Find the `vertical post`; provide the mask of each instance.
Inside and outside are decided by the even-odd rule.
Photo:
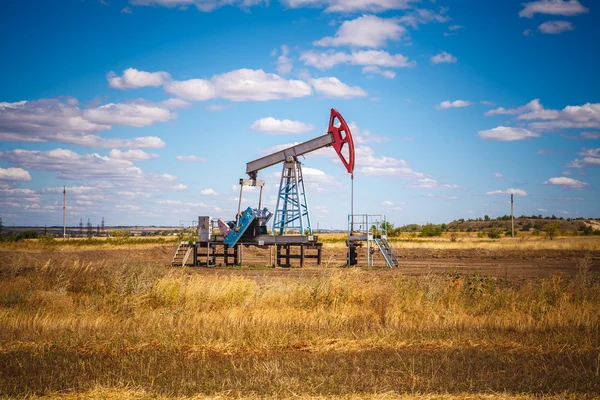
[[[66,185],[64,185],[63,188],[63,238],[66,239]]]
[[[259,191],[259,200],[258,207],[259,211],[261,209],[261,205],[262,197],[263,186],[261,184]]]
[[[513,207],[514,202],[513,200],[514,196],[511,192],[511,230],[512,238],[514,238],[514,205]]]
[[[236,232],[239,230],[239,221],[240,217],[241,205],[243,189],[243,183],[241,179],[240,181],[240,190],[238,206],[238,211],[236,215],[236,223],[235,228],[234,228]]]
[[[354,220],[354,176],[352,172],[351,174],[351,225],[350,232],[354,231],[353,230]]]

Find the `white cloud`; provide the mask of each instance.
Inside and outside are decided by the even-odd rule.
[[[146,160],[159,157],[158,154],[152,153],[153,154],[147,153],[141,150],[134,150],[122,151],[118,149],[112,149],[109,153],[109,158],[128,160]]]
[[[160,200],[156,202],[157,204],[164,205],[179,205],[183,203],[179,200],[172,200],[166,199],[168,200]]]
[[[459,108],[466,107],[471,105],[473,104],[469,101],[459,100],[452,101],[446,100],[447,101],[443,101],[438,105],[435,107],[440,110],[441,110],[453,108]]]
[[[21,168],[0,168],[0,180],[21,181],[31,181],[31,176],[29,172]]]
[[[375,155],[375,151],[371,148],[367,146],[355,146],[355,163],[357,166],[374,167],[394,167],[401,166],[405,167],[409,164],[404,160],[400,159],[396,159],[392,157],[381,156],[377,157]],[[331,157],[337,160],[337,155],[335,152],[331,152]]]
[[[566,177],[553,177],[544,182],[544,184],[574,189],[581,189],[589,186],[589,184],[581,181]]]
[[[107,76],[107,79],[111,88],[120,89],[131,89],[149,86],[157,87],[162,85],[167,81],[171,79],[169,74],[161,71],[152,73],[138,70],[133,68],[129,68],[124,71],[122,76],[118,77],[112,70]]]
[[[393,202],[386,200],[382,202],[382,205],[387,206],[394,206]]]
[[[286,6],[290,8],[313,7],[326,7],[325,12],[332,13],[336,12],[343,13],[348,13],[362,11],[372,12],[376,13],[391,10],[402,10],[410,8],[412,3],[418,2],[420,0],[365,0],[359,1],[337,0],[282,0],[281,2]]]
[[[132,9],[129,7],[128,6],[124,7],[121,11],[121,13],[126,14],[132,14]]]
[[[108,104],[97,108],[79,109],[77,100],[72,98],[60,98],[56,99],[44,99],[33,101],[24,101],[13,103],[0,103],[0,139],[4,141],[43,142],[55,142],[82,145],[88,147],[118,147],[139,148],[150,147],[154,148],[164,147],[165,143],[158,137],[141,137],[129,139],[103,138],[99,136],[98,132],[110,129],[114,125],[124,125],[137,127],[148,126],[156,122],[163,122],[176,118],[175,114],[160,106],[144,104]]]
[[[502,173],[496,172],[493,174],[496,178],[501,179],[504,177]]]
[[[188,189],[188,186],[184,184],[178,184],[171,187],[171,190],[176,191],[184,191]]]
[[[586,13],[590,10],[580,4],[578,0],[540,0],[522,4],[525,8],[519,12],[519,17],[532,18],[536,13],[543,14],[553,15],[572,16]]]
[[[538,30],[543,33],[548,34],[558,34],[567,31],[571,31],[575,29],[572,23],[568,21],[547,21],[538,26]]]
[[[362,97],[367,96],[368,93],[362,88],[355,86],[349,86],[340,81],[338,78],[332,77],[325,77],[323,78],[311,79],[311,82],[316,92],[327,97],[338,97],[343,98]]]
[[[206,162],[209,161],[205,158],[200,158],[194,155],[185,156],[183,155],[180,155],[176,156],[176,158],[177,160],[187,162]]]
[[[454,56],[444,51],[442,51],[442,52],[436,55],[431,57],[431,62],[435,64],[444,63],[456,63],[458,59]]]
[[[523,128],[516,128],[510,127],[501,126],[488,130],[478,131],[478,134],[481,138],[489,140],[506,141],[510,141],[523,140],[530,137],[539,137],[540,135],[536,133]]]
[[[600,103],[587,103],[580,106],[567,106],[561,110],[547,110],[542,107],[538,110],[528,113],[520,115],[518,118],[522,120],[542,120],[529,123],[531,128],[543,130],[568,129],[585,128],[600,128]]]
[[[372,75],[377,74],[382,76],[388,79],[394,79],[396,75],[397,74],[393,71],[388,70],[384,70],[377,66],[366,66],[361,69],[363,73]]]
[[[433,199],[442,200],[458,200],[459,198],[460,197],[454,196],[438,196],[434,195],[431,193],[430,193],[425,196],[425,197]]]
[[[512,194],[516,196],[524,197],[528,195],[527,194],[524,190],[519,189],[509,188],[510,189],[502,190],[497,190],[488,192],[485,194],[489,196],[494,195],[507,195]]]
[[[299,121],[294,121],[286,119],[280,120],[271,117],[262,118],[254,122],[251,126],[251,131],[264,132],[274,134],[292,134],[309,132],[315,129],[313,125],[304,123]]]
[[[409,61],[408,57],[401,54],[391,54],[382,50],[366,50],[354,51],[350,53],[332,51],[318,52],[310,50],[301,54],[300,59],[307,65],[322,69],[328,69],[340,64],[348,64],[366,66],[391,67],[412,67],[416,66],[416,61]]]
[[[586,139],[600,139],[600,132],[584,132],[580,133],[581,138]]]
[[[212,104],[211,104],[206,107],[207,112],[208,111],[213,112],[223,111],[229,108],[229,106],[228,105]]]
[[[209,80],[201,79],[192,79],[185,81],[171,81],[164,84],[165,90],[169,93],[188,100],[201,101],[217,98],[221,98],[236,101],[262,101],[280,99],[288,99],[307,96],[312,94],[312,89],[306,82],[299,80],[287,80],[275,74],[266,73],[262,70],[241,69],[214,76]]]
[[[361,174],[369,176],[394,176],[405,179],[412,179],[424,177],[422,173],[416,172],[411,169],[407,167],[362,167],[359,171]]]
[[[452,25],[447,28],[451,31],[456,31],[464,28],[464,26],[458,25]]]
[[[200,193],[201,195],[206,196],[217,196],[218,194],[214,189],[210,188],[206,188],[200,191]]]
[[[59,148],[45,152],[41,151],[18,150],[0,152],[0,159],[4,159],[12,164],[35,170],[53,172],[58,172],[58,177],[62,179],[74,179],[78,180],[85,179],[110,180],[129,180],[138,178],[142,176],[141,170],[134,165],[131,161],[125,160],[119,160],[94,154],[80,155],[70,150]]]
[[[281,55],[277,59],[277,70],[278,74],[283,75],[289,74],[293,70],[293,65],[292,60],[288,57],[289,53],[289,47],[285,45],[281,45]]]
[[[131,205],[117,205],[115,206],[117,209],[131,211],[136,211],[140,210],[140,208],[139,206]]]
[[[246,9],[252,6],[257,6],[263,4],[263,3],[268,4],[267,0],[129,0],[130,4],[137,6],[161,6],[171,8],[175,7],[182,8],[186,8],[189,6],[194,6],[198,11],[205,12],[211,12],[216,9],[225,6],[236,6],[243,9]]]
[[[548,212],[548,210],[543,208],[538,208],[537,211],[541,213],[546,212]]]
[[[406,28],[400,24],[399,19],[390,19],[382,18],[372,15],[364,15],[353,20],[344,21],[336,33],[334,37],[325,37],[312,43],[317,46],[332,47],[344,46],[344,45],[356,47],[369,47],[373,48],[385,46],[388,41],[398,41],[406,32]]]
[[[583,159],[576,159],[569,163],[564,166],[566,167],[575,168],[596,167],[600,167],[600,148],[590,149],[584,148],[577,154],[584,157]]]
[[[531,111],[538,111],[543,109],[543,107],[540,103],[539,99],[535,99],[524,105],[519,107],[506,109],[507,108],[501,107],[488,111],[483,115],[487,116],[500,115],[515,115],[520,114]]]
[[[409,186],[415,188],[419,188],[438,189],[438,188],[445,189],[457,189],[460,187],[455,184],[440,184],[437,180],[430,178],[423,178],[418,180],[414,183]]]
[[[118,191],[116,195],[127,198],[149,198],[153,196],[151,194],[139,191]]]
[[[355,145],[358,145],[370,143],[381,143],[391,141],[389,137],[379,135],[371,133],[368,129],[362,129],[354,122],[349,122],[348,126],[352,135]],[[361,154],[361,157],[365,156],[367,154]]]
[[[66,188],[67,194],[82,195],[82,194],[98,192],[99,188],[91,186],[85,186],[75,186],[63,188],[64,187],[58,187],[46,188],[42,189],[41,193],[47,193],[62,194],[64,189]]]
[[[0,188],[0,198],[4,202],[16,202],[19,207],[23,201],[34,202],[38,202],[41,196],[35,191],[31,189],[9,188]]]

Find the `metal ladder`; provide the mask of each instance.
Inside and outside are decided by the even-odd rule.
[[[397,267],[399,266],[398,261],[395,256],[389,244],[385,238],[375,238],[374,240],[378,246],[389,268]]]
[[[172,266],[185,266],[193,250],[193,246],[191,246],[189,242],[181,242],[178,247],[172,260]]]

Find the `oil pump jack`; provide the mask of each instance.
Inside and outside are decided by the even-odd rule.
[[[173,265],[216,265],[217,259],[222,257],[224,265],[240,265],[242,260],[241,246],[275,247],[278,266],[291,266],[290,259],[299,259],[302,267],[305,258],[315,258],[320,265],[322,245],[313,234],[301,163],[299,157],[323,148],[331,147],[335,150],[348,173],[353,174],[355,157],[354,145],[350,129],[341,114],[336,109],[331,109],[327,134],[246,163],[246,172],[249,178],[239,180],[240,188],[237,214],[235,220],[227,222],[207,216],[198,217],[198,242],[186,244],[182,242],[173,259]],[[282,171],[274,215],[266,208],[261,209],[264,180],[257,179],[260,170],[282,163]],[[247,207],[242,213],[241,206],[244,187],[259,187],[259,199],[257,208]],[[292,247],[300,247],[300,254],[291,254]],[[216,221],[220,234],[213,234],[213,225]],[[316,249],[317,254],[305,254],[305,250]],[[274,217],[270,234],[267,227],[272,217]],[[222,246],[222,253],[218,252]]]

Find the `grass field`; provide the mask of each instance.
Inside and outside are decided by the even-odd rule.
[[[97,243],[74,249],[71,244],[52,245],[25,243],[4,248],[0,272],[0,395],[5,397],[62,398],[127,398],[282,397],[414,399],[486,398],[594,398],[600,395],[600,282],[597,270],[599,255],[598,238],[569,237],[550,240],[504,238],[495,242],[472,238],[398,242],[402,246],[421,246],[430,253],[440,247],[451,254],[458,245],[468,250],[486,246],[519,254],[519,245],[542,257],[554,249],[569,250],[574,256],[563,261],[570,269],[566,275],[517,280],[452,270],[411,276],[382,269],[367,270],[324,267],[304,270],[234,270],[220,275],[221,269],[175,268],[167,266],[172,245],[146,243],[117,245],[137,249],[137,258],[124,257],[122,252]],[[97,258],[75,258],[86,252],[101,255]],[[335,252],[336,243],[325,244]]]

